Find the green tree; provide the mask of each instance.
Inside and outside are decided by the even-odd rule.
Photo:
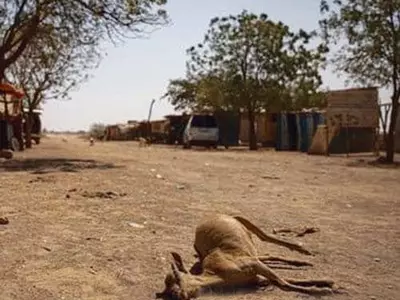
[[[178,79],[174,79],[170,81],[167,88],[167,92],[163,95],[162,99],[168,99],[169,102],[174,106],[175,110],[179,111],[190,110],[196,110],[197,106],[196,101],[197,85],[197,81],[184,78],[180,78]]]
[[[216,101],[218,105],[239,109],[243,109],[247,112],[249,121],[249,147],[252,151],[257,149],[255,122],[256,113],[262,109],[292,109],[310,105],[309,101],[321,84],[319,69],[324,61],[324,55],[327,50],[322,44],[313,49],[307,46],[316,35],[315,32],[306,33],[303,29],[296,33],[292,32],[284,23],[271,21],[265,14],[257,15],[244,11],[238,15],[212,19],[208,30],[202,43],[192,47],[188,51],[190,58],[188,62],[188,77],[193,79],[202,87],[203,99],[208,97],[208,101],[212,103]]]
[[[95,139],[101,140],[104,138],[106,129],[106,125],[102,123],[94,123],[90,126],[89,131],[89,135]]]
[[[203,76],[183,78],[170,80],[167,90],[163,98],[167,98],[177,111],[199,111],[209,109],[224,109],[226,110],[234,108],[230,104],[234,101],[229,101],[231,89],[229,89],[229,78],[223,78],[220,76],[209,74],[210,75]]]
[[[166,13],[162,8],[167,0],[87,0],[0,0],[0,82],[4,81],[5,70],[18,59],[28,46],[41,31],[45,31],[49,28],[54,29],[60,36],[75,40],[79,44],[85,45],[89,44],[98,46],[105,41],[117,42],[129,37],[139,37],[150,32],[149,29],[153,29],[159,25],[164,25],[168,20]]]
[[[321,10],[323,17],[320,23],[323,30],[325,41],[338,45],[338,50],[333,59],[337,71],[347,74],[352,81],[361,84],[391,88],[392,93],[391,97],[392,109],[388,131],[385,135],[386,151],[386,161],[391,164],[394,160],[395,141],[394,136],[396,123],[399,111],[400,83],[400,0],[345,0],[341,1],[335,0],[330,2],[321,0]]]

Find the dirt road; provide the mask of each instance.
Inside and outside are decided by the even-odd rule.
[[[0,225],[0,300],[16,299],[115,300],[154,299],[154,292],[162,290],[164,277],[169,267],[168,254],[171,250],[181,252],[187,264],[193,262],[194,227],[204,214],[215,212],[244,215],[265,230],[270,231],[274,228],[312,226],[320,227],[320,232],[297,239],[319,254],[309,260],[316,264],[312,270],[287,273],[279,272],[290,277],[331,278],[348,291],[349,295],[333,296],[326,299],[399,299],[400,288],[400,169],[387,169],[359,166],[356,159],[316,157],[297,153],[278,153],[271,151],[252,153],[245,151],[200,151],[161,146],[140,149],[135,142],[117,143],[97,143],[92,147],[85,141],[76,137],[68,137],[66,142],[59,136],[50,136],[34,149],[17,154],[15,160],[1,163],[1,195],[0,217],[8,217],[9,225]],[[220,296],[210,295],[203,299],[294,299],[309,297],[282,291],[276,288],[270,291]],[[270,244],[260,244],[260,252],[306,259],[300,255]]]

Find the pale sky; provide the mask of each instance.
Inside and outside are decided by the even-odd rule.
[[[107,124],[124,123],[128,120],[143,120],[147,118],[150,103],[153,98],[157,100],[153,109],[152,119],[162,118],[166,114],[172,113],[173,109],[166,100],[159,100],[166,90],[169,80],[185,75],[186,49],[202,40],[211,18],[231,14],[238,14],[244,9],[256,13],[267,13],[269,17],[275,20],[280,20],[295,30],[302,28],[308,30],[317,29],[319,16],[319,0],[195,0],[168,0],[167,10],[172,20],[172,24],[153,33],[149,39],[141,40],[130,40],[118,48],[108,47],[108,54],[98,69],[94,71],[93,77],[76,92],[72,93],[70,101],[50,101],[44,105],[43,127],[49,130],[87,130],[92,123],[99,122]],[[324,86],[334,89],[345,87],[343,79],[338,77],[330,71],[323,72]],[[387,98],[386,93],[381,93],[381,97]]]

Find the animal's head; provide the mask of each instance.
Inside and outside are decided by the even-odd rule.
[[[171,264],[171,272],[168,273],[165,278],[164,281],[165,286],[162,292],[156,294],[156,299],[175,300],[185,300],[189,299],[193,297],[193,295],[190,295],[188,288],[188,280],[191,275],[187,271],[179,254],[172,252],[173,261]]]

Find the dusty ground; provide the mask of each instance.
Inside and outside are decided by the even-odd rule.
[[[400,287],[400,169],[385,169],[367,166],[354,158],[313,157],[297,153],[277,153],[270,151],[251,153],[244,151],[198,151],[164,147],[138,148],[137,143],[97,143],[93,148],[81,139],[69,137],[67,143],[59,136],[50,136],[34,149],[17,154],[16,160],[1,163],[1,196],[0,216],[8,217],[9,225],[0,225],[0,299],[41,299],[97,299],[137,300],[154,298],[154,292],[162,290],[164,277],[168,267],[168,251],[173,250],[180,252],[188,264],[194,260],[192,246],[195,225],[205,213],[216,212],[242,214],[267,231],[284,227],[317,226],[322,231],[297,239],[319,254],[311,259],[316,265],[312,270],[291,273],[290,277],[331,278],[348,291],[349,295],[332,296],[325,299],[399,299]],[[276,289],[256,293],[218,296],[210,294],[203,299],[296,299],[309,297]],[[273,245],[260,244],[260,251],[305,259],[302,256]]]

